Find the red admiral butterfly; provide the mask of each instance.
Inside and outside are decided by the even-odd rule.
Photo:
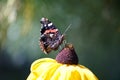
[[[64,39],[64,37],[58,30],[53,23],[46,18],[42,18],[40,21],[41,25],[41,31],[40,29],[41,34],[40,41],[40,47],[44,53],[48,54],[49,53],[53,50],[57,50],[59,46],[60,45],[61,45]]]

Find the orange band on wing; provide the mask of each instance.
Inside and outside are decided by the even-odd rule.
[[[45,34],[52,32],[50,33],[54,32],[53,33],[58,31],[58,29],[48,29],[50,30],[46,30],[44,34]]]

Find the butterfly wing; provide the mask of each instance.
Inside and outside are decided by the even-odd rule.
[[[57,28],[53,25],[53,23],[46,18],[42,18],[40,22],[41,24],[41,29],[40,33],[41,31],[40,44],[40,48],[41,48],[43,52],[48,54],[49,53],[53,50],[57,50],[59,46],[59,44],[60,46],[63,41],[64,37],[62,34],[61,35]]]

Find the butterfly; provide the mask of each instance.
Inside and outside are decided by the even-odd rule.
[[[52,50],[57,50],[61,44],[62,44],[64,39],[64,35],[62,35],[56,27],[51,21],[46,18],[41,18],[40,23],[41,23],[41,27],[40,32],[41,34],[39,42],[40,40],[40,47],[42,51],[46,54],[50,53]]]

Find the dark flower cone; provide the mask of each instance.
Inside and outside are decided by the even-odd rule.
[[[77,65],[78,63],[78,58],[76,53],[74,49],[72,44],[66,44],[64,48],[60,51],[56,57],[56,61],[59,63],[66,64],[73,64]]]

